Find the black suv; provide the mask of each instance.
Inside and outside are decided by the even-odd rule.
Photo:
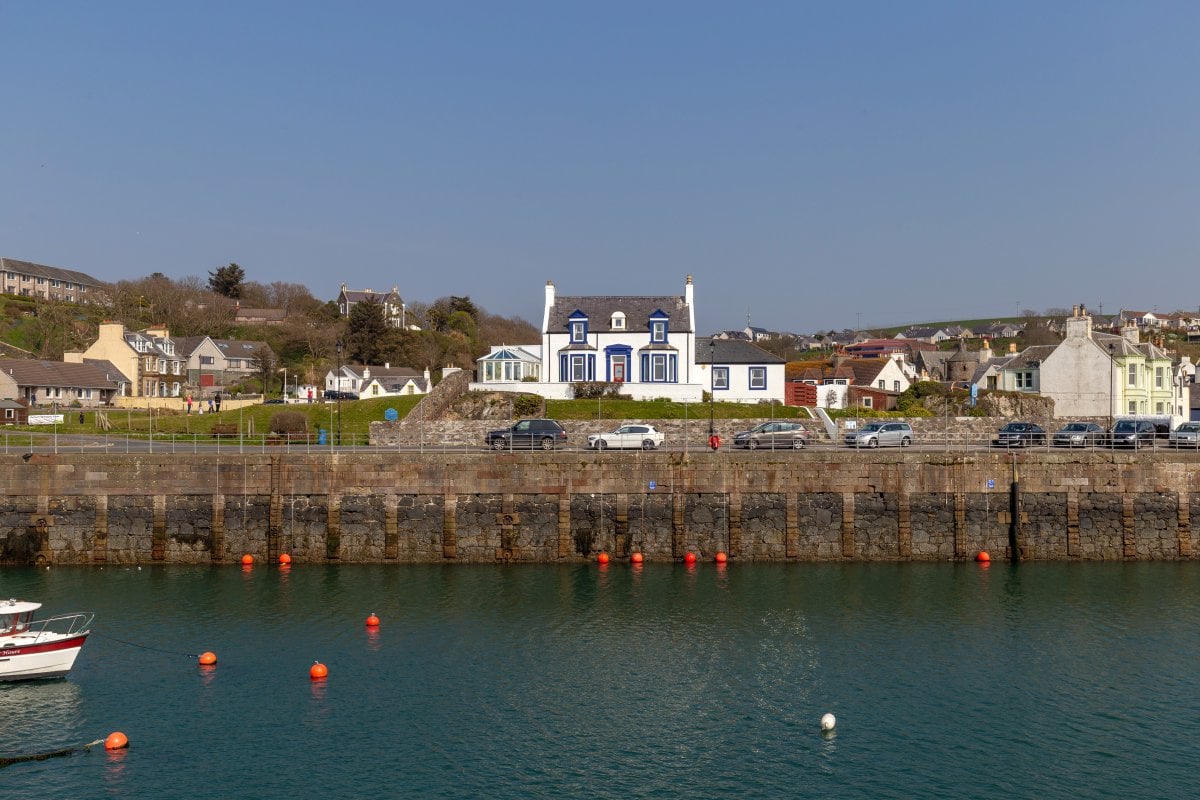
[[[495,450],[506,450],[511,448],[536,447],[546,450],[551,450],[567,441],[567,433],[557,421],[546,419],[521,419],[508,428],[490,431],[486,434],[485,442],[488,447]]]

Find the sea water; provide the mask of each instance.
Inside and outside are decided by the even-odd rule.
[[[0,595],[41,601],[45,612],[96,611],[94,630],[69,679],[0,686],[0,757],[75,748],[119,730],[131,740],[127,751],[92,750],[0,769],[0,798],[507,798],[744,797],[1181,798],[1195,796],[1196,733],[1200,728],[1200,563],[1036,563],[1028,564],[648,565],[390,566],[0,568]],[[330,669],[325,681],[311,681],[308,668],[318,659]],[[215,668],[198,667],[196,654],[215,651]],[[825,712],[838,718],[832,734],[819,731]],[[383,622],[376,632],[363,625],[373,611]]]

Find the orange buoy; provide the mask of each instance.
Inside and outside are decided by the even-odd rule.
[[[198,659],[198,663],[205,666],[217,664],[217,658],[216,654],[210,651],[207,651],[199,655]]]
[[[278,563],[282,565],[290,565],[292,561],[290,554],[286,553],[281,553],[278,558]]]
[[[328,674],[328,667],[317,660],[310,668],[310,678],[313,680],[318,680],[326,678]]]
[[[990,562],[990,554],[986,551],[981,551],[977,553],[975,560],[982,563]]]
[[[380,624],[380,620],[378,616],[373,612],[366,618],[366,627],[378,627]]]
[[[600,552],[597,556],[597,562],[602,565],[608,564],[610,559],[607,552]]]
[[[684,559],[685,564],[691,565],[696,563],[696,556],[693,552],[689,552],[685,554]]]
[[[105,741],[105,750],[118,750],[128,747],[128,738],[124,733],[117,731],[109,734]]]
[[[252,565],[254,561],[254,557],[250,554],[246,553],[241,557],[241,561],[242,565],[247,566]]]
[[[715,554],[714,559],[715,563],[720,564],[725,564],[727,561],[727,556],[725,552],[719,551]]]
[[[630,555],[631,563],[636,564],[642,564],[644,560],[644,555],[640,552],[635,552]]]

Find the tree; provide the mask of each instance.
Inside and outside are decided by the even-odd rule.
[[[245,277],[245,272],[238,264],[232,263],[209,272],[210,277],[208,283],[210,289],[215,293],[234,299],[240,298]]]
[[[347,352],[350,359],[365,364],[379,363],[383,338],[388,329],[383,316],[383,308],[379,303],[359,302],[352,307],[348,319]]]

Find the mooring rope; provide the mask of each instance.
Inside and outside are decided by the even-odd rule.
[[[91,636],[95,636],[130,646],[155,652],[167,654],[176,655],[192,658],[198,658],[199,654],[181,652],[157,648],[128,641],[96,632],[92,632]]]
[[[105,739],[99,739],[78,747],[73,747],[33,754],[16,756],[0,757],[0,769],[16,763],[45,760],[51,758],[68,756],[78,752],[83,752],[94,746],[104,743]]]

